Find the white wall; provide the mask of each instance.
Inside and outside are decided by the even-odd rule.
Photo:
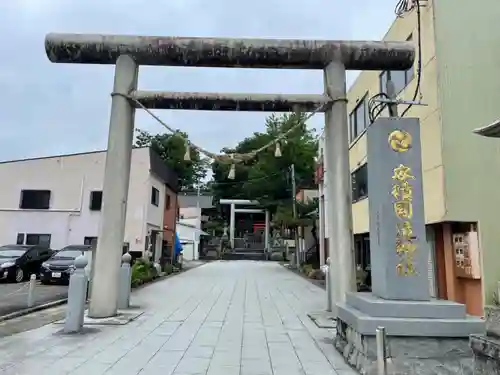
[[[152,230],[158,230],[162,231],[157,235],[155,250],[155,261],[159,261],[161,256],[161,252],[163,237],[163,223],[165,207],[165,199],[166,191],[165,184],[161,182],[162,181],[150,173],[145,182],[144,187],[145,196],[143,206],[144,204],[146,215],[146,219],[144,223],[143,230],[144,236],[149,235]],[[152,186],[159,190],[159,202],[158,206],[151,204]]]
[[[0,179],[3,183],[0,187],[0,245],[16,243],[17,233],[51,234],[51,248],[58,249],[69,244],[81,244],[86,236],[97,237],[101,211],[89,211],[90,191],[102,190],[106,152],[92,153],[0,163]],[[144,148],[133,150],[124,242],[130,242],[130,250],[144,250],[145,224],[146,208],[145,203],[150,204],[151,187],[146,188],[149,180],[149,149]],[[20,197],[22,189],[51,190],[50,210],[29,210],[19,209]],[[158,216],[153,214],[150,220],[161,227],[163,218],[158,222]]]
[[[200,257],[198,252],[200,237],[201,222],[201,218],[199,216],[198,218],[184,219],[180,219],[177,224],[177,233],[181,242],[185,241],[191,244],[183,244],[183,255],[184,259],[189,260],[196,260]]]
[[[201,220],[201,208],[193,207],[186,207],[182,208],[181,206],[179,213],[180,213],[180,217],[186,219],[196,218],[200,218]]]

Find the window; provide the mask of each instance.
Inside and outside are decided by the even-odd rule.
[[[41,247],[43,248],[38,248],[38,256],[42,258],[46,258],[50,257],[51,253],[49,249],[47,248]]]
[[[171,207],[171,196],[167,194],[166,195],[166,203],[165,205],[167,210],[169,210]]]
[[[371,265],[370,252],[370,242],[368,234],[362,234],[360,235],[355,235],[354,239],[355,245],[355,252],[356,264],[361,266],[364,271]]]
[[[20,209],[49,209],[50,205],[51,190],[21,190],[21,196]]]
[[[359,102],[355,108],[349,116],[350,136],[350,140],[351,142],[357,137],[366,129],[367,125],[367,105],[366,101],[367,95],[366,95]]]
[[[387,92],[387,81],[390,80],[393,82],[395,89],[395,95],[399,94],[414,78],[414,68],[412,65],[408,70],[404,71],[384,71],[380,74],[379,78],[380,92]],[[412,40],[412,34],[407,38],[407,42]]]
[[[154,187],[152,187],[151,200],[151,204],[156,205],[154,206],[159,206],[159,190]]]
[[[85,238],[84,236],[84,245],[94,245],[92,244],[97,243],[97,237],[86,236]]]
[[[102,198],[103,196],[102,191],[91,191],[90,194],[90,204],[89,206],[90,210],[95,211],[100,211],[102,206]]]
[[[411,80],[407,81],[407,71],[385,71],[381,73],[379,78],[380,90],[382,92],[387,92],[387,84],[388,80],[392,81],[394,85],[396,95],[400,93],[408,84]]]
[[[352,199],[354,203],[368,196],[368,192],[367,169],[367,165],[366,163],[351,174],[352,178]]]
[[[51,234],[26,234],[26,245],[42,245],[40,246],[50,247],[51,238]]]
[[[25,234],[23,233],[18,233],[17,236],[16,244],[18,245],[22,245],[24,244]]]

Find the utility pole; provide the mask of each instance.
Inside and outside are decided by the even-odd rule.
[[[389,98],[390,102],[388,105],[389,115],[391,117],[398,117],[398,111],[397,96],[394,83],[390,80],[388,80],[386,84],[386,92]]]
[[[200,196],[200,185],[198,182],[197,189],[197,204],[196,206],[198,210],[200,207],[200,200],[199,202]]]
[[[296,219],[297,217],[296,196],[296,188],[295,169],[295,165],[291,163],[290,170],[291,174],[292,192],[292,202],[293,218]],[[299,247],[298,231],[296,229],[295,234],[295,253],[296,265],[298,268],[300,264]]]

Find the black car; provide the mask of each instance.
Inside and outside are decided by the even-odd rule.
[[[90,245],[71,245],[65,247],[56,253],[48,260],[41,265],[40,272],[40,279],[43,284],[60,283],[69,284],[69,278],[74,269],[74,262],[77,257],[84,254],[92,248]]]
[[[31,274],[38,274],[41,264],[49,259],[53,255],[53,251],[49,248],[38,245],[6,245],[0,247],[0,280],[4,280],[16,282],[21,282],[29,278]]]

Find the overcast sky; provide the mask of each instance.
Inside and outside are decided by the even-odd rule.
[[[44,51],[44,37],[47,32],[100,33],[177,36],[291,38],[346,39],[370,40],[382,38],[394,18],[395,0],[250,0],[25,0],[5,1],[0,2],[0,114],[1,136],[0,160],[4,160],[97,150],[106,148],[113,73],[112,66],[51,64]],[[139,88],[171,91],[213,91],[279,93],[321,93],[323,89],[321,73],[316,71],[258,70],[152,67],[141,67]],[[265,114],[191,111],[159,111],[159,115],[169,124],[188,133],[193,142],[212,151],[217,151],[226,146],[233,146],[246,136],[263,129]],[[136,118],[136,127],[158,133],[163,128],[145,113],[138,111]],[[318,116],[311,125],[321,131],[323,119]]]

